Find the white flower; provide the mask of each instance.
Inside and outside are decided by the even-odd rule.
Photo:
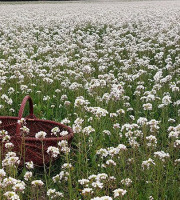
[[[62,181],[64,179],[66,182],[68,180],[69,174],[69,173],[65,171],[61,171],[61,172],[52,178],[54,183],[56,183]]]
[[[146,110],[152,110],[152,104],[150,103],[146,103],[148,104],[143,104],[143,109]]]
[[[167,95],[163,97],[162,102],[164,105],[169,105],[171,102],[172,104],[171,97],[172,96]]]
[[[174,162],[176,166],[179,162],[180,164],[180,159],[176,159]]]
[[[85,121],[83,119],[79,118],[77,118],[74,122],[74,124],[79,125],[83,125],[81,124]]]
[[[58,148],[51,146],[49,148],[48,146],[47,153],[50,154],[51,157],[56,158],[59,154],[60,153]]]
[[[155,165],[154,161],[150,158],[148,160],[144,161],[143,160],[141,167],[142,165],[143,171],[145,168],[149,169],[151,167],[149,166]]]
[[[91,175],[87,178],[90,180],[94,180],[97,179],[97,175],[93,175],[95,174]]]
[[[85,109],[89,112],[93,113],[98,119],[99,119],[104,116],[105,117],[108,113],[108,111],[102,108],[98,107],[86,107]]]
[[[31,182],[31,185],[34,187],[40,187],[44,185],[44,183],[40,180],[35,180]]]
[[[97,174],[96,180],[99,181],[104,180],[108,178],[108,175],[105,173],[99,173],[101,174]]]
[[[82,131],[85,135],[89,135],[91,132],[95,132],[95,129],[92,128],[92,126],[89,126],[85,127]]]
[[[110,136],[111,134],[112,133],[108,130],[104,130],[103,133]]]
[[[63,147],[67,147],[68,146],[68,142],[66,140],[62,140],[58,142],[58,146]]]
[[[28,134],[30,130],[28,130],[30,129],[25,126],[21,127],[20,130],[22,130],[23,133]]]
[[[147,136],[146,139],[148,141],[147,146],[150,147],[156,147],[157,143],[157,138],[155,136],[151,135],[149,136]]]
[[[15,156],[13,156],[7,157],[7,154],[5,158],[2,162],[2,166],[5,167],[9,167],[7,166],[12,167],[17,167],[20,163],[19,157]]]
[[[32,161],[24,163],[26,164],[26,168],[29,169],[33,169],[34,167],[34,165]]]
[[[85,106],[89,104],[89,101],[84,99],[84,97],[80,96],[81,97],[77,97],[74,103],[74,107],[76,107]]]
[[[22,181],[17,181],[17,183],[11,188],[16,192],[20,192],[24,193],[25,187],[25,183]]]
[[[180,133],[180,124],[179,124],[175,127],[175,131]]]
[[[141,117],[137,120],[137,124],[140,124],[141,126],[146,125],[148,121],[147,118],[143,117]]]
[[[168,138],[176,138],[176,140],[179,136],[179,133],[175,131],[171,131],[168,136]]]
[[[57,191],[54,189],[49,189],[47,192],[47,196],[48,196],[52,199],[59,197],[63,197],[64,196],[63,193],[59,192],[55,192]]]
[[[10,149],[14,147],[14,144],[9,142],[10,143],[6,143],[5,146],[5,148]]]
[[[118,188],[120,189],[117,189],[113,191],[114,195],[114,198],[121,196],[124,196],[127,192],[128,191]]]
[[[55,194],[53,198],[62,197],[64,197],[63,193],[61,192],[55,192]]]
[[[108,155],[108,151],[105,149],[102,148],[100,149],[96,152],[96,154],[101,156],[101,158],[109,156]]]
[[[106,165],[111,165],[116,166],[116,162],[115,162],[112,160],[107,160],[106,163]]]
[[[0,169],[0,180],[1,182],[2,178],[6,176],[6,171],[5,173],[4,169]]]
[[[35,137],[38,139],[44,139],[46,137],[47,133],[43,131],[38,131],[40,132],[36,133]]]
[[[22,119],[18,120],[19,125],[20,124],[24,124],[26,122],[25,118],[20,118]]]
[[[170,157],[169,153],[165,153],[164,151],[158,151],[154,153],[154,157],[160,158],[159,159],[163,162],[165,162],[165,159]]]
[[[6,130],[0,130],[0,136],[4,136],[3,137],[9,134],[8,133]]]
[[[174,143],[174,147],[177,148],[175,147],[180,147],[180,140],[176,140]]]
[[[53,196],[51,195],[55,194],[56,190],[54,189],[48,189],[47,194],[49,196]]]
[[[20,198],[15,192],[11,191],[6,191],[8,192],[4,193],[4,195],[7,199],[8,200],[20,200]]]
[[[8,89],[8,93],[11,94],[15,92],[15,91],[13,87],[11,87]]]
[[[121,180],[121,182],[123,185],[130,186],[132,182],[133,181],[129,178],[128,178]]]
[[[98,181],[97,182],[93,182],[91,185],[93,186],[91,187],[102,189],[104,187],[103,183],[102,183]]]
[[[15,185],[18,181],[17,179],[10,177],[3,179],[3,181],[1,185],[3,188],[7,188],[6,187]]]
[[[51,99],[50,98],[49,96],[44,96],[43,99],[43,101],[47,101]]]
[[[103,196],[101,197],[95,197],[90,200],[112,200],[112,198],[108,196]]]
[[[27,182],[32,176],[32,172],[27,171],[24,176],[24,178]]]
[[[61,133],[60,131],[60,136],[65,136],[69,134],[68,131],[62,131]]]
[[[83,196],[84,195],[88,194],[92,194],[93,193],[93,189],[91,188],[84,188],[82,191]]]
[[[149,196],[149,200],[153,200],[155,199],[151,196]]]
[[[87,179],[82,179],[80,180],[77,181],[82,185],[85,185],[89,183],[89,180]]]
[[[113,125],[114,130],[115,129],[119,129],[120,128],[120,124],[118,123],[114,124]]]
[[[149,121],[148,124],[150,127],[150,132],[155,132],[160,128],[159,125],[160,121],[155,121],[157,120],[153,119]]]
[[[6,142],[10,141],[11,137],[8,135],[4,135],[3,138],[4,139],[1,141]]]
[[[126,151],[127,149],[127,147],[123,144],[119,144],[117,147],[118,150],[121,151]]]
[[[60,122],[63,124],[70,124],[71,121],[67,118],[64,119]]]
[[[70,163],[64,163],[61,168],[64,169],[68,169],[72,168],[72,164]]]
[[[73,125],[73,132],[76,133],[80,133],[82,129],[83,128],[79,125]]]
[[[59,127],[55,127],[51,130],[51,134],[57,136],[57,133],[61,132],[60,131]]]
[[[12,157],[16,157],[16,153],[15,152],[11,152],[9,151],[6,155],[5,157],[7,158]]]

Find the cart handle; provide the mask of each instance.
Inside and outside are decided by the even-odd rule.
[[[33,102],[30,96],[28,95],[26,96],[25,96],[21,104],[18,116],[18,120],[20,120],[23,116],[25,106],[27,102],[28,100],[29,102],[29,115],[25,118],[30,119],[34,119],[36,118],[33,113]],[[16,132],[16,136],[20,136],[20,132],[21,124],[19,123],[17,123]]]

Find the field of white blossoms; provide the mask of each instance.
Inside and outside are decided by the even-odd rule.
[[[25,163],[23,167],[19,166],[18,152],[13,152],[13,145],[7,131],[0,124],[1,151],[6,152],[6,156],[1,156],[0,165],[0,199],[7,200],[44,200],[49,199],[80,200],[110,200],[114,199],[139,200],[178,200],[180,195],[180,159],[179,155],[180,139],[180,2],[176,1],[153,2],[149,2],[73,3],[19,4],[0,4],[0,116],[18,116],[20,104],[25,95],[30,95],[34,103],[34,113],[38,118],[56,121],[71,126],[75,134],[70,147],[68,147],[66,141],[59,142],[56,147],[48,149],[49,159],[57,157],[56,161],[49,165],[40,168],[31,162]],[[24,117],[29,113],[27,107]],[[24,126],[24,130],[28,135],[28,130]]]

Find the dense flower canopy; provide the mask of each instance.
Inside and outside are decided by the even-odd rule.
[[[48,198],[55,199],[117,199],[179,199],[178,183],[180,135],[180,38],[179,30],[180,18],[180,1],[174,1],[162,2],[155,1],[151,2],[98,2],[30,4],[0,4],[0,115],[17,115],[21,99],[28,94],[34,99],[34,111],[39,118],[52,119],[71,126],[75,134],[71,149],[65,140],[59,141],[58,147],[49,147],[47,151],[51,160],[60,156],[63,158],[53,165],[55,172],[51,173],[51,165],[44,169],[45,179],[40,181],[41,175],[36,177],[33,162],[25,163],[24,170],[19,177],[17,171],[20,162],[19,157],[13,151],[14,146],[8,133],[0,120],[0,136],[6,149],[6,156],[1,160],[0,179],[0,187],[2,188],[3,198],[12,199],[28,199],[28,187],[33,189],[33,199],[37,198],[39,192]],[[60,131],[58,127],[54,127],[51,131],[52,136],[67,136],[67,131]],[[36,137],[40,139],[45,138],[47,134],[44,130],[37,132]],[[30,130],[26,126],[22,126],[20,130],[28,135]],[[23,125],[24,118],[17,122]]]

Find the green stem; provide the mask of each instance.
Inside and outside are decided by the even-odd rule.
[[[24,166],[25,168],[25,137],[23,132],[23,144],[22,142],[23,150],[23,154]]]
[[[2,168],[2,161],[3,151],[2,147],[3,149],[2,144],[1,142],[0,147],[0,168]]]
[[[49,172],[49,178],[50,176],[50,172],[52,163],[52,159],[50,159]]]
[[[72,200],[72,186],[71,173],[70,168],[68,168],[69,174],[68,183],[69,187],[68,185],[69,191],[69,199]],[[66,160],[69,166],[69,157],[67,152],[66,154]]]
[[[43,140],[42,143],[42,149],[43,161],[44,173],[46,184],[46,189],[48,190],[47,176],[46,171],[45,161],[44,154],[44,149]]]

